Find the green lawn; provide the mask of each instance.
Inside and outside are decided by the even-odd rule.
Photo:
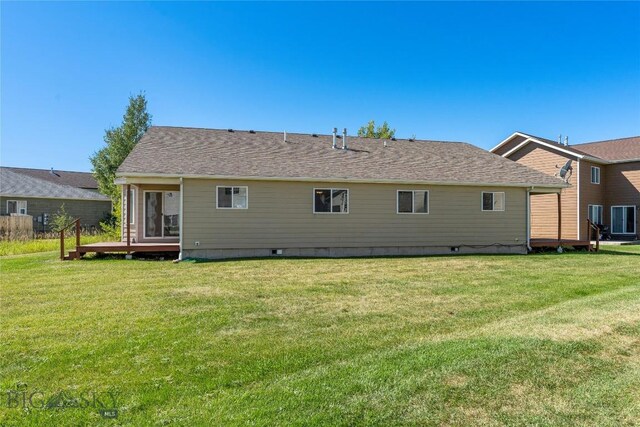
[[[348,425],[640,425],[640,246],[609,248],[599,254],[575,253],[516,256],[475,256],[353,259],[275,259],[201,263],[100,259],[60,262],[54,253],[0,257],[1,274],[0,385],[3,391],[0,409],[0,425]],[[118,420],[102,418],[95,406],[80,398],[78,407],[41,409],[10,400],[5,391],[20,389],[28,394],[40,390],[46,398],[63,391],[67,400],[96,391],[105,406],[110,407],[106,392],[117,393]],[[42,396],[35,394],[34,406],[42,405]]]

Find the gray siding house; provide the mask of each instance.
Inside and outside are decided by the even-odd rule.
[[[118,170],[116,182],[122,186],[124,201],[122,239],[137,243],[179,243],[182,258],[219,258],[265,256],[349,256],[469,253],[527,253],[529,238],[528,202],[530,194],[560,192],[567,186],[563,181],[465,143],[412,140],[390,140],[368,139],[335,134],[325,135],[203,129],[153,126],[149,129]]]
[[[91,229],[99,226],[99,222],[105,219],[111,211],[111,200],[99,192],[97,183],[91,173],[7,167],[0,167],[0,215],[29,215],[33,217],[33,228],[35,232],[51,231],[51,221],[44,225],[43,218],[44,214],[48,215],[50,219],[56,214],[63,204],[67,213],[74,218],[80,218],[82,226]]]

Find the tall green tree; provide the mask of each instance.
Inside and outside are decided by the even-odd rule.
[[[374,138],[385,139],[392,139],[395,135],[395,129],[391,129],[385,120],[382,125],[376,128],[375,121],[371,119],[367,125],[361,127],[358,131],[358,137]]]
[[[147,102],[144,92],[137,95],[129,97],[129,103],[120,126],[105,130],[104,138],[105,146],[93,154],[90,160],[93,166],[93,174],[97,181],[100,191],[111,198],[115,203],[120,201],[120,192],[114,182],[117,169],[151,125],[151,116],[147,111]]]

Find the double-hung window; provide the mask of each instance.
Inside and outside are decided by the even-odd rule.
[[[7,203],[7,214],[23,215],[27,215],[27,201],[25,200],[8,200]]]
[[[600,168],[598,167],[592,166],[591,169],[591,183],[594,184],[600,184]]]
[[[397,214],[429,214],[429,192],[425,190],[397,190]]]
[[[217,209],[248,209],[248,186],[217,186]]]
[[[505,192],[482,192],[482,211],[505,211]]]
[[[595,224],[602,224],[603,222],[603,206],[601,205],[588,205],[588,217],[591,222]]]
[[[349,189],[323,188],[316,188],[312,191],[314,192],[313,203],[313,213],[343,213],[345,214],[349,212]]]

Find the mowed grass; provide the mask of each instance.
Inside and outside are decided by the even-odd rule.
[[[40,390],[47,397],[62,390],[69,395],[89,391],[118,393],[116,420],[102,418],[95,406],[42,409],[8,407],[5,395],[0,409],[0,425],[259,425],[640,425],[640,246],[611,248],[597,254],[575,253],[516,256],[473,256],[349,259],[278,259],[174,264],[170,262],[106,259],[60,262],[51,254],[26,255],[1,258],[0,386],[4,390]]]

